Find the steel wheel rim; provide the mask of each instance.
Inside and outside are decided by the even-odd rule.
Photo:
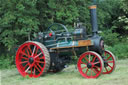
[[[89,79],[90,78],[96,78],[102,73],[103,65],[103,61],[99,55],[97,53],[89,51],[90,52],[83,53],[80,57],[77,64],[78,68],[79,71],[82,76]],[[92,65],[91,69],[90,67],[89,69],[87,64],[89,64],[87,62],[90,62]],[[88,59],[90,58],[86,56],[90,56],[89,55],[91,56],[89,57],[94,56],[92,59]],[[81,67],[81,64],[85,64],[85,67]],[[100,66],[101,67],[96,66],[96,64],[98,64],[99,62]],[[97,62],[95,62],[96,57],[99,61]],[[82,59],[85,59],[87,61],[85,62],[83,62]],[[88,73],[90,69],[91,75],[88,74]],[[83,69],[86,69],[84,73],[83,70]],[[97,72],[95,68],[97,68],[98,71]],[[93,76],[93,74],[94,74],[94,75]]]
[[[27,75],[30,77],[34,77],[36,78],[38,77],[43,73],[45,65],[45,56],[43,51],[40,46],[32,42],[27,42],[23,44],[19,47],[19,48],[16,54],[16,60],[15,58],[16,64],[16,66],[20,74],[24,77]]]
[[[106,68],[105,66],[103,72],[101,73],[105,74],[109,74],[112,73],[115,68],[116,60],[114,55],[109,51],[105,50],[103,55],[104,57],[104,61],[107,61],[108,66],[107,64]]]

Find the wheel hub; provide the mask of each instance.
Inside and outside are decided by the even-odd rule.
[[[92,64],[91,63],[87,63],[87,67],[90,68],[92,67]]]
[[[35,61],[34,60],[31,56],[29,59],[29,63],[31,64]]]

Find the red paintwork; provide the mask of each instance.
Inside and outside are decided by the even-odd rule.
[[[49,33],[50,38],[52,35],[52,33]]]
[[[29,77],[33,77],[37,78],[38,77],[43,73],[45,65],[45,58],[43,50],[36,44],[31,42],[27,42],[23,44],[19,47],[19,48],[16,54],[15,63],[16,61],[16,66],[20,74],[24,77],[27,75],[29,75]],[[31,56],[34,60],[32,64],[30,62],[29,64],[29,59]],[[43,63],[43,66],[41,66],[41,63]],[[33,46],[33,50],[32,48],[31,46]]]
[[[89,51],[89,52],[86,52],[81,55],[78,61],[77,66],[80,73],[84,77],[89,79],[89,78],[97,78],[101,74],[103,68],[102,68],[102,63],[101,63],[101,60],[98,55],[93,52],[91,52]],[[99,60],[98,63],[100,64],[100,67],[94,65],[96,64],[97,62],[94,62],[96,58]],[[92,64],[92,67],[90,69],[87,67],[87,63],[91,63]],[[84,64],[86,66],[84,67],[82,69],[81,64]],[[86,63],[80,60],[84,59],[86,61]],[[91,60],[87,56],[89,56],[90,55],[92,59]],[[83,72],[84,69],[86,72]],[[97,70],[94,69],[97,68]],[[95,74],[95,75],[92,75],[92,74]],[[91,75],[88,74],[90,73]],[[97,70],[99,70],[97,71]],[[93,56],[94,56],[94,57]]]
[[[114,56],[111,52],[107,51],[104,52],[105,60],[106,61],[108,62],[108,66],[106,68],[105,66],[105,71],[103,71],[103,74],[108,74],[112,72],[114,70],[115,66],[115,61]],[[111,62],[112,65],[110,65]],[[109,55],[109,56],[108,57],[108,55]]]

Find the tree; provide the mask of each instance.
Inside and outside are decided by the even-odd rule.
[[[121,9],[122,11],[121,15],[119,15],[117,20],[114,21],[114,26],[117,30],[117,32],[118,32],[123,36],[128,36],[128,1],[126,0],[121,0],[122,2],[120,7],[120,11]]]
[[[39,18],[41,26],[40,25],[41,30],[48,27],[51,23],[57,22],[62,23],[66,25],[72,25],[73,23],[79,15],[78,12],[78,8],[76,7],[77,3],[76,5],[76,0],[39,0],[37,5],[37,9],[38,9],[40,13],[39,14]]]
[[[0,41],[1,40],[0,42],[2,43],[10,49],[18,42],[23,42],[25,41],[22,41],[26,39],[28,34],[33,31],[37,31],[38,30],[39,20],[35,17],[37,17],[39,12],[38,11],[36,8],[36,4],[37,0],[1,0],[1,4],[0,11],[1,9],[0,16],[0,24],[1,32],[0,37],[1,35],[0,39],[1,37]]]

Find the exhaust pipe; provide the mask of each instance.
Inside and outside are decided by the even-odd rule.
[[[95,37],[97,35],[98,31],[97,16],[96,9],[96,5],[93,5],[89,7],[90,11],[91,19],[92,29],[93,37]]]

